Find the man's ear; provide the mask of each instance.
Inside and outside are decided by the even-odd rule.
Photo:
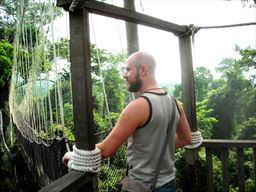
[[[140,72],[142,76],[145,76],[147,74],[148,70],[148,66],[146,64],[142,64],[140,68]]]

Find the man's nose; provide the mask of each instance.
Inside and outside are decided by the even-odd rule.
[[[127,73],[126,71],[123,75],[123,78],[126,79],[127,79]]]

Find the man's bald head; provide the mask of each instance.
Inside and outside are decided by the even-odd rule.
[[[132,54],[131,54],[128,59],[128,62],[131,62],[136,66],[137,70],[140,69],[141,65],[145,64],[146,66],[147,64],[149,71],[152,73],[150,74],[155,74],[156,64],[156,62],[153,56],[150,54],[146,52],[136,52]]]

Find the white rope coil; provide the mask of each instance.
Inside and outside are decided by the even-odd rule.
[[[73,146],[73,150],[70,161],[68,163],[68,167],[71,169],[79,171],[96,173],[99,172],[101,163],[101,153],[100,149],[96,148],[94,150],[90,151],[77,149],[75,145]]]
[[[199,131],[195,131],[197,132],[193,132],[191,133],[192,137],[191,144],[185,146],[185,148],[192,149],[198,148],[202,143],[203,139],[201,135],[201,132]]]

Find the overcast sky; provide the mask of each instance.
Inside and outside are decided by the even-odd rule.
[[[233,0],[229,1],[219,0],[136,0],[136,11],[159,18],[167,21],[181,25],[186,25],[193,24],[197,26],[206,26],[225,25],[243,23],[256,22],[256,8],[249,8],[249,6],[244,6],[240,0]],[[202,29],[195,35],[194,60],[194,67],[201,66],[205,66],[210,69],[214,74],[214,69],[223,58],[232,57],[236,56],[234,50],[236,44],[242,48],[250,46],[256,49],[256,25],[251,26],[222,29]],[[147,27],[139,25],[139,36],[140,50],[147,51],[154,55],[158,63],[157,72],[157,78],[160,83],[166,82],[172,83],[181,81],[180,72],[178,38],[172,34]],[[92,43],[96,43],[98,48],[102,48],[114,52],[118,52],[126,47],[125,25],[123,21],[108,18],[101,16],[93,15],[90,16],[91,34],[91,39]],[[118,6],[122,6],[121,0],[113,0],[108,2]],[[68,14],[66,14],[66,23],[68,23]]]

